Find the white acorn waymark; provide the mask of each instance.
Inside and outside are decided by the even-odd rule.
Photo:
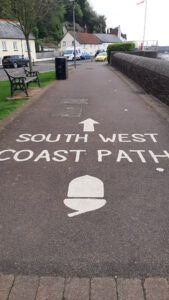
[[[79,215],[87,212],[96,210],[102,207],[106,204],[107,200],[103,199],[104,195],[104,186],[103,182],[99,179],[98,178],[87,175],[73,179],[70,183],[68,189],[68,195],[67,193],[68,198],[64,199],[64,204],[68,207],[76,211],[67,215],[71,217]]]

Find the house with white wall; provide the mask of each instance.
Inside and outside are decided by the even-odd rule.
[[[14,55],[21,55],[25,58],[28,58],[28,52],[25,38],[22,31],[19,27],[19,22],[15,21],[9,21],[1,19],[0,20],[0,64],[2,64],[2,60],[3,56]],[[32,60],[36,60],[35,39],[35,37],[31,34],[30,33],[29,41],[31,52]]]
[[[107,50],[108,45],[115,43],[120,43],[123,41],[117,37],[117,36],[113,34],[108,34],[98,33],[93,35],[95,35],[95,36],[100,42],[102,46],[102,50],[103,48],[106,52],[106,48]]]
[[[117,43],[126,42],[126,35],[122,34],[120,26],[116,27],[118,28],[112,29],[106,34],[104,33],[90,34],[86,32],[76,32],[75,35],[75,42],[77,47],[81,47],[83,51],[85,51],[92,55],[94,55],[95,54],[97,50],[102,49],[106,51],[108,45],[112,44],[113,43]],[[59,49],[61,53],[67,49],[69,47],[73,47],[74,43],[74,38],[73,31],[68,31],[63,38],[60,43],[60,47]]]
[[[120,25],[119,26],[113,29],[112,28],[108,29],[107,30],[107,34],[99,33],[94,34],[100,41],[102,45],[103,49],[107,50],[108,45],[115,43],[119,43],[126,42],[127,40],[127,35],[122,33]]]
[[[75,35],[75,41],[76,47],[81,47],[82,49],[82,51],[86,52],[92,55],[94,55],[95,54],[97,50],[101,48],[101,43],[99,40],[95,35],[87,33],[88,32],[81,33],[83,32],[76,32]],[[73,31],[68,31],[63,38],[60,43],[60,48],[58,49],[62,52],[64,51],[69,47],[73,47],[74,45],[74,38]]]

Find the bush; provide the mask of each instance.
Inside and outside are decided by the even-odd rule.
[[[111,51],[118,51],[116,52],[123,51],[121,52],[129,51],[133,51],[135,48],[135,43],[131,42],[128,42],[124,43],[118,43],[110,44],[107,48],[107,59],[110,64],[110,55]]]

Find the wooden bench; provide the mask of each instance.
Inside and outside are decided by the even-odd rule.
[[[11,98],[13,95],[15,90],[23,90],[28,98],[28,87],[29,83],[34,82],[36,82],[39,86],[40,88],[40,84],[38,76],[39,72],[37,71],[30,72],[24,68],[20,68],[16,69],[10,69],[8,70],[4,69],[9,79],[11,86]]]

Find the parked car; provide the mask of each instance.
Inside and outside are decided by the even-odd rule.
[[[86,52],[83,52],[81,55],[81,59],[90,59],[91,56],[89,56],[91,55]]]
[[[101,52],[103,53],[98,54],[95,59],[95,61],[102,61],[103,62],[107,60],[107,53],[105,52]]]
[[[63,56],[67,58],[67,60],[73,61],[74,59],[74,47],[70,47],[68,48],[64,51],[64,52]],[[80,47],[76,47],[76,60],[80,60],[81,53],[81,49]]]
[[[29,66],[29,59],[26,59],[24,58],[20,55],[12,55],[10,56],[4,56],[2,60],[2,64],[4,68],[12,67],[15,68],[25,66]]]

